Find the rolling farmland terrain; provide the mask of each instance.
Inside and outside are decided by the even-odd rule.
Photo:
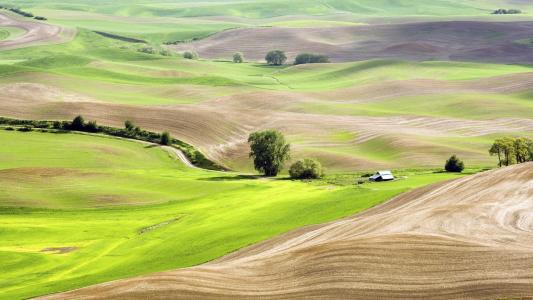
[[[30,128],[20,125],[0,124],[0,261],[4,262],[0,279],[0,299],[20,299],[48,295],[52,298],[166,298],[178,294],[187,297],[218,298],[249,297],[284,298],[365,296],[369,298],[510,298],[531,297],[532,169],[531,162],[498,170],[498,158],[488,154],[494,140],[506,137],[533,138],[533,2],[522,0],[313,0],[119,1],[0,0],[0,117],[29,120],[69,121],[79,115],[100,125],[123,128],[126,120],[153,133],[169,132],[171,136],[190,145],[227,171],[212,171],[195,167],[180,150],[152,143],[61,128]],[[249,134],[266,129],[280,130],[291,145],[291,157],[277,178],[258,176],[250,155]],[[288,165],[304,157],[314,158],[326,168],[326,176],[316,180],[288,180]],[[442,172],[443,163],[454,153],[467,164],[463,174]],[[368,184],[367,176],[380,169],[392,169],[397,181]],[[295,65],[294,58],[304,52],[326,55],[330,62]],[[272,50],[283,50],[288,60],[282,65],[266,64],[265,55]],[[242,52],[243,63],[232,62],[235,52]],[[508,14],[492,14],[499,8]],[[194,59],[183,58],[188,51]]]

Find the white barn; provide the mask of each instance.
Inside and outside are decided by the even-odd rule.
[[[376,182],[385,181],[390,181],[395,179],[391,171],[387,170],[382,170],[384,171],[379,171],[374,175],[369,178],[370,181],[378,181]]]

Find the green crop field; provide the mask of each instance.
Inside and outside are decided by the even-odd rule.
[[[303,226],[335,220],[361,212],[409,190],[496,167],[497,159],[487,152],[495,139],[508,136],[533,138],[532,37],[527,30],[533,27],[533,3],[515,0],[200,0],[114,0],[3,0],[0,7],[18,8],[47,20],[37,20],[0,9],[0,117],[34,120],[71,120],[79,114],[102,125],[120,127],[129,119],[142,129],[160,133],[164,131],[198,149],[208,158],[232,171],[220,172],[187,167],[176,154],[156,145],[97,134],[48,130],[23,132],[0,125],[0,299],[25,299],[123,278],[198,265],[253,244]],[[315,158],[327,169],[325,178],[306,181],[290,180],[286,166],[276,178],[259,177],[249,156],[248,134],[263,129],[280,129],[291,144],[291,163],[302,158]],[[331,58],[331,63],[293,65],[298,45],[306,45]],[[278,45],[290,59],[282,66],[271,66],[262,61],[264,45]],[[441,172],[445,162],[453,153],[465,161],[466,169],[462,174]],[[382,183],[368,183],[367,175],[381,169],[392,169],[398,180]],[[521,9],[517,15],[492,15],[494,9]],[[382,55],[373,56],[363,53],[368,45],[375,45]],[[183,50],[200,52],[200,59],[184,59]],[[239,51],[244,53],[244,63],[232,63],[232,54]],[[361,60],[344,59],[360,53]],[[241,36],[255,38],[250,43]]]
[[[182,163],[170,154],[158,147],[148,147],[140,143],[98,136],[33,132],[25,133],[0,130],[0,161],[0,224],[0,260],[4,262],[0,282],[0,299],[23,298],[80,287],[99,282],[202,263],[242,247],[304,225],[324,222],[347,216],[377,204],[409,189],[461,176],[427,171],[397,171],[406,178],[391,183],[354,185],[356,176],[336,176],[332,174],[321,181],[308,183],[280,179],[257,179],[242,174],[205,171],[186,168]]]

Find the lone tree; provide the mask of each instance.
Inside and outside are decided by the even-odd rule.
[[[284,64],[287,59],[287,58],[284,52],[280,50],[275,50],[268,52],[268,53],[265,57],[265,59],[269,65],[274,65],[278,66]]]
[[[70,127],[72,129],[70,130],[75,130],[79,131],[83,130],[85,126],[85,122],[83,117],[81,115],[77,115],[73,120]]]
[[[459,173],[463,171],[464,169],[464,164],[456,155],[452,155],[446,162],[445,166],[445,170],[448,172],[457,172]]]
[[[286,142],[282,133],[276,130],[267,130],[250,134],[248,140],[251,150],[249,156],[254,159],[254,165],[256,170],[262,173],[266,176],[276,176],[283,167],[285,162],[290,158],[290,145]]]
[[[161,134],[160,143],[162,145],[169,145],[170,143],[170,139],[171,141],[170,134],[166,131]]]
[[[305,158],[298,161],[292,164],[289,170],[290,177],[294,179],[316,179],[322,177],[324,174],[323,168],[319,162],[313,159]]]
[[[242,63],[244,60],[243,54],[240,52],[236,52],[233,56],[233,62],[236,63]]]

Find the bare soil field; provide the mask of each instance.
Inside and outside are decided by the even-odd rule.
[[[107,283],[42,298],[47,299],[144,299],[149,298],[166,299],[187,298],[228,299],[258,297],[263,299],[288,298],[343,298],[392,299],[488,299],[533,297],[533,163],[528,163],[483,173],[423,188],[401,195],[386,203],[349,218],[325,224],[302,228],[265,242],[246,248],[215,261],[200,266]]]
[[[16,49],[40,44],[53,43],[59,43],[71,39],[75,35],[75,30],[71,29],[67,29],[62,27],[41,22],[25,19],[21,17],[16,17],[5,12],[0,12],[0,26],[9,26],[18,27],[23,29],[27,32],[25,34],[15,39],[0,41],[0,50]]]
[[[286,51],[288,58],[292,59],[300,52],[312,52],[328,55],[333,62],[341,62],[382,58],[406,59],[419,61],[426,60],[442,60],[475,61],[505,63],[533,63],[533,48],[515,42],[520,39],[529,38],[533,35],[533,22],[490,22],[468,21],[451,21],[447,22],[428,22],[401,24],[317,28],[297,28],[265,27],[228,30],[199,41],[172,46],[175,51],[181,51],[193,49],[199,53],[201,57],[229,59],[233,53],[240,51],[249,60],[263,60],[266,53],[271,50],[278,49]]]
[[[87,95],[65,91],[50,85],[54,82],[38,79],[44,83],[19,82],[1,85],[0,92],[0,114],[4,116],[32,119],[70,119],[81,113],[88,119],[115,126],[122,126],[124,121],[129,119],[144,128],[155,131],[168,130],[173,135],[200,148],[206,155],[232,168],[249,170],[248,150],[247,137],[253,131],[270,128],[279,129],[300,142],[292,144],[296,158],[303,155],[317,157],[329,168],[346,170],[404,166],[413,166],[417,164],[440,166],[444,157],[448,157],[450,152],[457,153],[472,163],[494,164],[484,148],[476,153],[460,147],[455,148],[447,142],[436,144],[428,142],[426,138],[473,138],[493,134],[510,134],[518,132],[533,132],[533,119],[515,116],[474,120],[441,116],[428,116],[398,115],[392,116],[338,115],[334,113],[317,113],[300,109],[319,103],[334,103],[346,104],[377,103],[401,96],[426,95],[431,99],[431,95],[461,93],[475,93],[528,92],[531,87],[532,74],[516,74],[469,81],[412,80],[384,82],[379,85],[372,84],[326,92],[276,91],[246,91],[228,96],[218,97],[192,105],[164,105],[143,106],[105,103]],[[390,147],[398,150],[399,155],[393,160],[383,162],[341,153],[336,149],[356,146],[377,138],[386,138]],[[331,136],[338,132],[352,132],[356,135],[352,141],[332,141]]]

